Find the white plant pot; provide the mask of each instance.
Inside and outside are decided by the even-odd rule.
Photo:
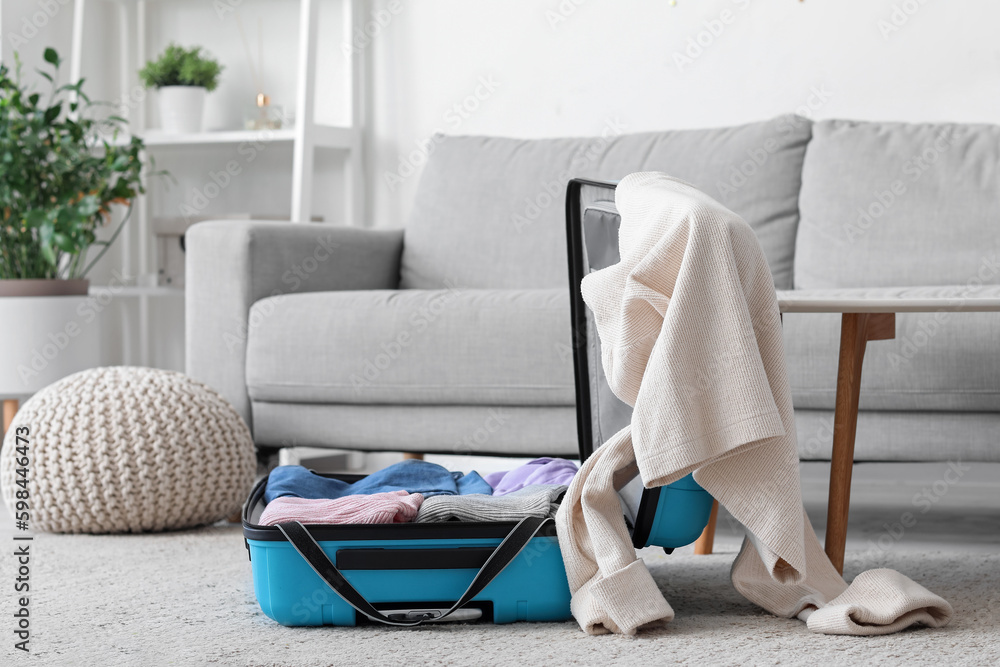
[[[87,296],[62,296],[16,297],[0,297],[0,397],[9,398],[27,396],[68,375],[99,365],[100,339],[98,310]]]
[[[202,131],[204,103],[207,91],[204,87],[186,86],[166,86],[158,90],[162,129],[165,134],[197,133]]]

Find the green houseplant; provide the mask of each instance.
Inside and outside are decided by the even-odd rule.
[[[28,395],[60,378],[99,363],[99,327],[87,309],[88,272],[113,243],[130,216],[132,202],[143,190],[142,139],[127,136],[125,120],[116,116],[101,114],[100,105],[91,102],[83,90],[83,80],[58,85],[59,56],[52,48],[44,51],[45,66],[37,73],[49,83],[41,93],[22,82],[20,59],[15,55],[15,71],[0,64],[0,324],[0,397]],[[98,239],[98,229],[111,222],[114,209],[123,209],[120,223],[105,240]]]
[[[0,281],[23,280],[81,280],[117,237],[129,217],[132,200],[144,189],[141,181],[143,141],[136,137],[127,138],[125,120],[116,116],[92,117],[97,107],[82,90],[83,80],[59,86],[57,80],[60,58],[51,47],[43,55],[49,71],[37,70],[50,84],[45,95],[22,83],[20,59],[15,58],[16,70],[12,73],[4,64],[0,68]],[[114,205],[130,207],[108,241],[97,240],[96,230],[110,221]],[[96,257],[88,257],[90,247],[102,247]]]
[[[202,120],[205,95],[217,87],[220,75],[223,68],[218,62],[199,47],[188,49],[171,43],[156,60],[149,61],[139,73],[141,80],[147,88],[158,90],[163,131],[169,133],[202,132]]]

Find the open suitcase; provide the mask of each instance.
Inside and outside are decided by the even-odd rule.
[[[444,621],[557,621],[570,619],[570,594],[553,521],[529,517],[517,523],[481,523],[459,522],[377,525],[301,525],[261,526],[256,523],[264,508],[265,478],[252,489],[242,513],[243,531],[252,566],[255,594],[264,613],[280,624],[292,626],[327,625],[351,626],[369,622],[408,626]],[[614,185],[575,180],[568,185],[567,214],[579,449],[583,461],[609,436],[630,422],[631,409],[611,394],[601,367],[599,344],[591,314],[582,301],[578,286],[585,273],[617,262],[617,217],[613,203]],[[622,507],[636,547],[659,546],[669,550],[695,542],[708,522],[713,499],[689,476],[664,488],[644,489],[638,477],[621,490]],[[358,475],[337,475],[346,482],[358,481]]]

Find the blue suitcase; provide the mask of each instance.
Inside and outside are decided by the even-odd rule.
[[[553,521],[528,517],[518,523],[479,523],[461,522],[379,525],[301,525],[261,526],[256,523],[264,507],[265,478],[254,487],[242,511],[243,532],[252,567],[255,592],[263,613],[284,626],[353,625],[370,622],[407,626],[446,621],[562,621],[571,618],[569,589]],[[574,179],[569,185],[567,196],[567,231],[572,299],[573,350],[576,382],[578,435],[581,461],[606,439],[629,422],[632,410],[611,393],[601,368],[599,343],[593,320],[579,293],[580,279],[589,272],[617,262],[618,219],[613,206],[614,185]],[[707,524],[712,505],[712,497],[689,476],[665,487],[644,490],[638,477],[620,491],[623,512],[636,547],[659,546],[668,551],[695,542]],[[336,475],[349,483],[361,478],[355,475]]]

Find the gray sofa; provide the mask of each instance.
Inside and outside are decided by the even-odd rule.
[[[303,445],[367,450],[574,455],[576,440],[564,214],[565,183],[573,177],[613,180],[638,170],[661,170],[695,184],[744,217],[754,227],[768,257],[777,290],[868,288],[874,295],[915,286],[932,293],[965,285],[971,294],[1000,295],[1000,127],[963,125],[920,125],[810,120],[789,116],[738,127],[570,139],[526,140],[478,137],[439,137],[422,176],[412,214],[404,232],[303,224],[226,221],[200,223],[189,231],[187,243],[187,373],[217,388],[249,422],[259,446]],[[1000,460],[1000,317],[996,314],[898,315],[896,340],[870,344],[866,362],[856,449],[857,460]],[[829,458],[839,335],[839,316],[800,314],[785,317],[786,343],[802,458]],[[593,203],[613,213],[613,202]]]

